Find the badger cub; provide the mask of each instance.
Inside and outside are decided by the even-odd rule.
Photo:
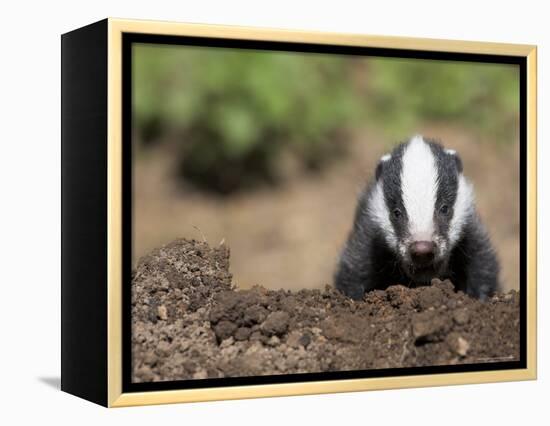
[[[432,278],[451,279],[456,289],[480,299],[485,299],[498,289],[499,266],[494,249],[475,209],[472,184],[463,176],[462,162],[456,152],[445,148],[434,141],[417,136],[396,147],[393,152],[382,157],[376,169],[375,178],[362,192],[359,198],[352,229],[340,257],[335,276],[335,287],[346,295],[355,299],[361,299],[366,291],[383,288],[396,283],[412,286],[429,284]]]

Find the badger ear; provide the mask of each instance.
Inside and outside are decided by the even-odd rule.
[[[387,155],[382,156],[376,168],[375,174],[376,180],[380,180],[379,179],[383,171],[384,165],[387,161],[391,159],[391,155],[389,154],[385,154]]]
[[[460,157],[455,150],[450,149],[446,149],[445,152],[454,159],[456,166],[458,172],[461,173],[463,172],[463,166],[462,161]]]

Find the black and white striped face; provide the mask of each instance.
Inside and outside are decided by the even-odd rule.
[[[412,280],[419,282],[428,282],[446,267],[450,251],[461,235],[462,229],[474,207],[473,192],[471,185],[463,175],[461,161],[455,151],[446,149],[434,142],[415,135],[409,142],[400,145],[389,154],[382,157],[376,171],[376,185],[372,193],[370,203],[371,213],[384,234],[387,244],[399,257],[402,267]]]

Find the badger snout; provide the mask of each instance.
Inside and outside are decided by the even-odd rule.
[[[413,241],[409,247],[409,251],[411,259],[416,265],[424,266],[432,263],[434,259],[435,255],[435,243],[432,241]]]

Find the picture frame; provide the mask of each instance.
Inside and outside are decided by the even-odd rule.
[[[61,286],[62,306],[61,387],[63,391],[108,407],[359,391],[536,379],[536,291],[537,221],[536,190],[537,181],[536,120],[537,93],[536,46],[527,45],[348,34],[117,19],[109,18],[65,34],[61,37],[62,55],[62,281]],[[132,213],[132,163],[131,150],[132,128],[132,45],[136,43],[246,49],[403,58],[513,64],[519,66],[520,220],[522,243],[520,265],[520,359],[509,362],[355,371],[320,372],[277,376],[233,377],[214,379],[136,383],[131,380]]]

